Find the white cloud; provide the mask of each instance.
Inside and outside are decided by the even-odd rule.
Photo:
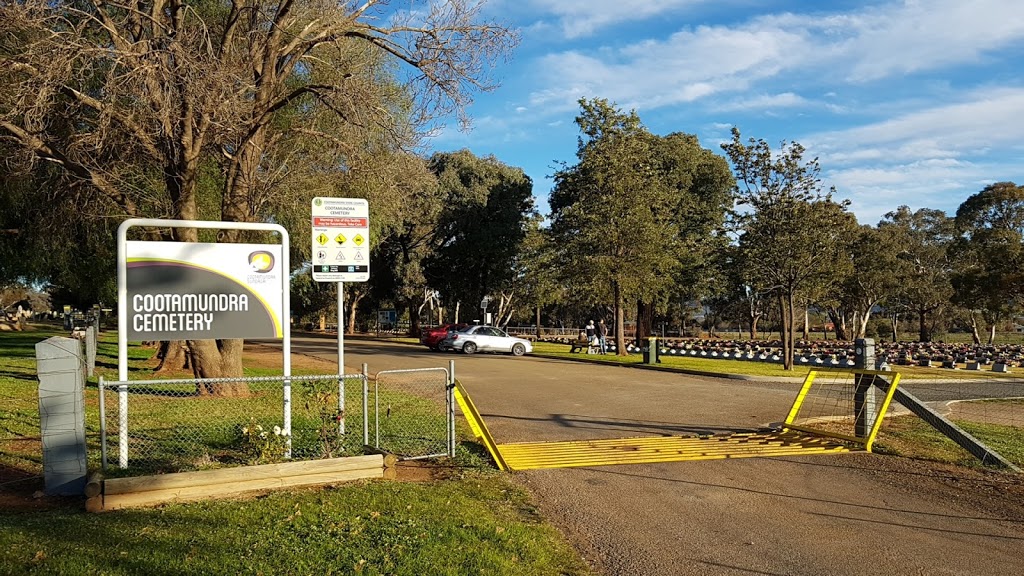
[[[814,103],[801,96],[791,92],[776,94],[754,95],[713,105],[711,109],[715,111],[731,111],[775,109],[782,108],[807,107],[813,106]]]
[[[678,13],[682,9],[708,1],[706,0],[539,0],[530,0],[525,3],[537,12],[555,17],[564,35],[570,39],[593,35],[596,31],[621,23],[635,21],[643,21],[669,12]]]
[[[965,97],[962,101],[906,113],[883,121],[844,130],[812,135],[804,139],[803,144],[834,163],[839,164],[866,161],[909,162],[923,159],[955,157],[982,152],[988,149],[1020,146],[1024,139],[1024,125],[1017,120],[1024,116],[1024,88],[993,88],[979,90]]]
[[[1024,12],[1015,1],[1001,0],[935,0],[927,3],[910,0],[839,14],[781,14],[756,17],[738,26],[688,26],[666,37],[642,39],[622,47],[596,47],[549,54],[536,61],[547,88],[533,95],[534,102],[566,106],[565,98],[584,92],[649,107],[667,106],[745,90],[762,82],[813,83],[858,83],[978,61],[993,50],[1024,43]],[[587,22],[613,20],[619,13],[618,3],[599,2]],[[576,2],[564,7],[552,2],[549,10],[575,16],[583,10]],[[649,13],[627,1],[620,4],[638,19],[649,17]]]
[[[665,41],[646,40],[626,47],[616,52],[605,50],[590,54],[578,50],[549,55],[539,59],[538,66],[549,88],[531,95],[533,104],[553,106],[557,109],[571,108],[579,97],[600,95],[630,107],[654,108],[695,101],[724,92],[735,92],[748,89],[755,80],[775,75],[786,53],[799,49],[805,42],[800,36],[762,31],[731,30],[719,27],[701,27],[696,30],[676,33]]]
[[[1016,120],[1024,115],[1024,88],[978,90],[961,101],[907,113],[872,124],[808,136],[800,140],[812,155],[819,155],[828,182],[836,186],[840,196],[852,199],[852,208],[861,222],[874,224],[885,213],[902,204],[913,204],[912,208],[931,207],[952,213],[962,201],[991,181],[1019,179],[1021,168],[1014,160],[1024,148],[1024,126]]]

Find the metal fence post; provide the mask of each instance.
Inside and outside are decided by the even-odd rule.
[[[362,381],[362,398],[363,420],[363,445],[368,447],[369,443],[368,410],[368,365],[364,362],[361,367]]]
[[[101,457],[101,469],[105,471],[108,467],[107,454],[107,435],[106,418],[105,395],[105,382],[103,376],[100,376],[98,380],[99,406]]]
[[[119,413],[119,452],[118,459],[120,468],[125,470],[128,466],[128,386],[123,384],[118,387]]]
[[[98,338],[98,328],[94,326],[89,326],[86,331],[85,345],[86,355],[86,373],[88,377],[92,377],[94,374],[96,361]]]
[[[455,404],[454,399],[455,377],[455,364],[454,360],[449,360],[449,379],[447,386],[446,398],[448,410],[448,432],[449,456],[454,458],[455,454],[456,441],[455,428]]]
[[[285,458],[290,459],[292,456],[292,418],[291,409],[292,405],[291,394],[291,381],[287,374],[283,381],[282,389],[283,393],[283,431],[287,438],[287,447],[285,451]]]
[[[345,409],[346,405],[345,400],[345,375],[343,374],[339,374],[338,385],[338,392],[339,396],[338,401],[338,411],[339,435],[343,437],[345,435],[346,427],[346,413]]]
[[[872,429],[877,416],[876,412],[875,391],[874,383],[876,376],[867,374],[855,374],[854,408],[855,414],[855,435],[859,438],[866,438]],[[869,338],[855,340],[855,370],[875,370],[875,344],[873,339]]]

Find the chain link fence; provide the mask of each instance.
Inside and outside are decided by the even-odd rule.
[[[362,405],[367,383],[365,374],[206,379],[155,380],[120,382],[100,382],[101,449],[103,468],[130,468],[133,473],[175,472],[224,466],[273,462],[285,459],[310,459],[363,454],[366,430]]]
[[[372,407],[369,412],[372,440],[374,448],[408,459],[426,458],[454,454],[454,404],[451,372],[442,368],[382,371],[376,374],[370,400]]]
[[[916,374],[914,370],[905,370],[900,386],[938,414],[975,438],[1019,467],[1024,467],[1024,380],[1013,374],[998,374],[991,371],[943,370],[930,369],[925,373]],[[895,402],[889,418],[889,425],[894,428],[916,417]]]

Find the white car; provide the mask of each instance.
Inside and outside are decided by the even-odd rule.
[[[511,336],[502,330],[492,326],[476,325],[461,330],[449,333],[444,342],[442,349],[452,349],[468,354],[479,352],[495,352],[510,353],[517,356],[532,352],[532,343],[528,340]]]

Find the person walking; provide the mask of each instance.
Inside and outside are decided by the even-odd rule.
[[[599,343],[600,354],[607,354],[607,327],[605,323],[604,319],[600,319],[597,328],[597,335]]]

